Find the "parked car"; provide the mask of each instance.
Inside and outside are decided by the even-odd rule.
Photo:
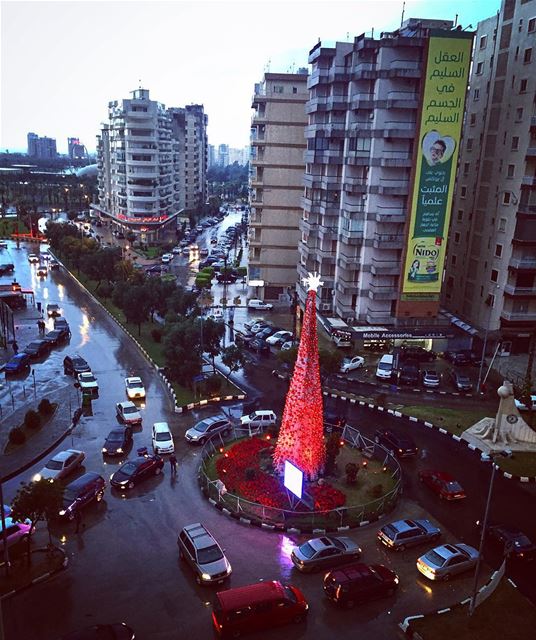
[[[298,342],[294,340],[290,340],[285,342],[281,345],[281,351],[285,351],[293,349],[298,347]]]
[[[445,359],[453,364],[460,366],[470,365],[472,363],[472,359],[467,351],[447,351],[442,355]]]
[[[227,417],[221,415],[217,416],[206,418],[196,424],[185,432],[185,437],[188,442],[203,445],[207,439],[219,433],[223,436],[228,436],[231,431],[231,424]]]
[[[411,437],[407,435],[402,435],[389,429],[384,428],[376,430],[374,438],[375,442],[383,446],[394,456],[401,458],[413,456],[417,455],[418,449],[415,443]]]
[[[51,347],[49,342],[44,339],[38,339],[40,340],[35,340],[30,343],[25,347],[24,352],[32,359],[38,359],[44,357],[48,355]]]
[[[264,339],[259,338],[256,336],[251,340],[249,341],[247,345],[249,349],[258,353],[265,354],[270,354],[270,347]]]
[[[158,422],[153,424],[152,433],[152,445],[155,454],[165,454],[174,452],[174,440],[167,422]]]
[[[251,413],[240,418],[240,423],[242,427],[246,427],[252,430],[262,430],[270,426],[274,426],[277,421],[277,415],[271,410],[256,410]]]
[[[402,345],[399,349],[399,361],[413,360],[419,362],[430,362],[436,359],[437,355],[435,352],[423,348],[418,346],[410,346]]]
[[[273,309],[273,305],[271,303],[267,303],[258,299],[250,299],[248,302],[248,309],[272,310]]]
[[[70,328],[66,319],[62,317],[55,317],[53,321],[54,323],[54,329],[62,329],[68,333],[69,336],[70,334]]]
[[[433,389],[440,387],[440,375],[434,370],[430,370],[428,369],[421,372],[422,376],[422,382],[424,387]]]
[[[476,565],[479,555],[477,550],[470,546],[465,544],[448,544],[436,547],[420,557],[417,561],[417,568],[420,573],[431,580],[448,580],[454,575],[473,569]]]
[[[58,262],[54,259],[50,259],[49,264],[49,269],[52,270],[59,270],[60,268],[60,263]]]
[[[196,581],[199,585],[222,584],[227,577],[231,575],[232,569],[231,565],[224,554],[219,544],[203,524],[195,523],[186,526],[180,531],[177,541],[180,559],[187,563],[194,572]]]
[[[379,598],[392,596],[398,587],[399,581],[397,574],[383,565],[368,565],[361,563],[355,563],[330,571],[324,576],[323,585],[325,595],[333,602],[348,609],[353,608],[356,604]]]
[[[263,320],[259,321],[252,325],[249,329],[250,332],[255,335],[259,333],[265,329],[270,327],[271,325],[267,322]]]
[[[259,323],[264,323],[265,326],[268,326],[268,323],[263,319],[265,318],[255,318],[244,322],[244,326],[246,330],[250,331],[253,326]]]
[[[90,372],[91,370],[90,366],[85,360],[85,359],[78,355],[72,356],[66,356],[63,361],[64,375],[71,375],[76,377],[83,372]]]
[[[389,380],[393,373],[393,354],[384,354],[379,361],[377,366],[376,373],[376,377],[383,380]]]
[[[39,264],[40,260],[38,255],[36,254],[32,253],[28,255],[28,262],[31,264]]]
[[[116,404],[116,413],[119,420],[124,423],[132,426],[141,425],[142,421],[142,417],[137,406],[133,402],[129,401],[124,401]]]
[[[459,372],[454,369],[449,370],[449,375],[454,386],[458,391],[470,391],[474,388],[468,376]]]
[[[49,303],[46,308],[47,316],[49,317],[53,317],[60,316],[61,314],[61,310],[59,305],[54,303]]]
[[[134,631],[125,622],[113,624],[99,624],[77,631],[72,632],[60,637],[59,640],[134,640],[135,636]]]
[[[3,263],[5,264],[0,264],[0,276],[8,273],[12,273],[15,269],[13,264],[11,263]]]
[[[172,248],[172,253],[175,255],[180,255],[182,252],[182,247],[180,246],[176,246]],[[186,246],[187,242],[185,245],[182,246]]]
[[[528,406],[520,400],[516,399],[515,400],[515,404],[516,408],[520,411],[528,411]],[[531,409],[532,411],[536,411],[536,394],[531,394],[530,399],[531,405]]]
[[[362,550],[351,538],[345,537],[321,536],[323,537],[311,539],[299,546],[294,548],[291,554],[291,559],[295,567],[302,572],[310,572],[341,564],[348,563],[357,560],[361,557]]]
[[[215,275],[218,282],[218,283],[225,284],[223,283],[229,284],[233,284],[237,281],[239,277],[237,274],[229,273],[219,273]]]
[[[79,509],[83,508],[93,501],[100,502],[104,496],[106,482],[102,476],[94,472],[88,472],[67,485],[64,490],[63,497],[63,507],[59,512],[59,516],[72,520],[75,518],[75,512]]]
[[[253,584],[225,590],[217,593],[213,607],[212,615],[214,630],[218,636],[225,638],[232,637],[239,637],[248,632],[267,629],[290,623],[300,623],[306,619],[309,606],[302,592],[298,588],[291,585],[284,585],[278,581],[264,581]]]
[[[416,520],[398,520],[385,525],[377,532],[377,540],[390,549],[398,551],[402,551],[408,547],[418,545],[430,541],[435,541],[439,539],[441,535],[441,530],[426,519],[420,519]]]
[[[3,553],[4,549],[4,534],[5,536],[8,548],[9,548],[20,543],[26,543],[32,532],[31,521],[27,519],[22,522],[16,522],[10,517],[5,517],[4,521],[5,523],[5,534],[0,520],[0,552]]]
[[[54,329],[46,334],[44,339],[49,343],[51,347],[58,346],[61,342],[65,342],[69,337],[69,332],[64,329]]]
[[[125,378],[125,384],[127,397],[131,400],[136,399],[140,399],[145,398],[146,394],[144,386],[142,381],[140,377],[134,376]]]
[[[364,358],[358,355],[351,357],[345,357],[342,361],[340,369],[340,373],[347,373],[358,368],[362,367],[364,364]]]
[[[419,384],[421,379],[421,376],[418,363],[414,361],[405,361],[400,367],[398,373],[398,385],[411,385],[415,386]]]
[[[131,446],[133,440],[132,431],[132,427],[127,426],[120,428],[112,429],[106,438],[102,449],[102,453],[109,456],[120,455],[126,453]]]
[[[5,374],[19,374],[27,371],[30,367],[30,358],[26,353],[22,352],[14,355],[10,359],[5,365],[4,370]]]
[[[494,525],[489,525],[486,529],[485,538],[488,545],[501,553],[501,555],[507,555],[509,559],[528,561],[532,561],[536,559],[536,544],[524,533],[515,527],[509,525],[499,524]]]
[[[83,372],[78,374],[78,383],[83,394],[84,393],[94,395],[98,394],[98,383],[97,379],[94,374],[90,371],[91,372]]]
[[[159,475],[162,471],[164,465],[164,461],[159,455],[149,455],[126,461],[117,471],[112,474],[110,481],[111,485],[116,488],[127,489],[132,489],[137,484],[151,476],[155,475]]]
[[[272,346],[279,346],[293,337],[290,331],[281,330],[274,333],[266,339],[266,342]]]
[[[61,480],[81,466],[85,458],[85,453],[79,450],[69,449],[60,452],[54,455],[39,472],[34,475],[32,481],[38,481],[42,479],[47,479],[51,481],[57,480]]]
[[[162,264],[166,264],[170,263],[173,258],[173,254],[167,253],[166,253],[161,256],[161,260]]]
[[[456,479],[452,475],[447,472],[431,470],[421,470],[418,475],[419,481],[423,483],[428,487],[442,499],[449,500],[459,500],[465,498],[466,495],[462,487]]]

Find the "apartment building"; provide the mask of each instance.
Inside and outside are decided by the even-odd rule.
[[[255,283],[254,294],[268,300],[288,300],[289,288],[293,291],[297,279],[298,247],[300,235],[298,222],[302,216],[301,201],[303,189],[306,114],[305,105],[308,98],[307,83],[307,72],[304,68],[301,73],[292,74],[266,73],[261,82],[256,84],[252,104],[254,111],[251,127],[250,186],[249,280]]]
[[[27,134],[27,152],[29,156],[41,159],[49,159],[56,158],[58,154],[57,153],[56,140],[45,136],[41,137],[34,133],[31,132]]]
[[[220,144],[218,148],[218,159],[217,163],[223,167],[228,166],[229,162],[229,146],[226,144]]]
[[[386,338],[400,329],[422,335],[442,335],[436,328],[449,323],[439,315],[440,272],[436,263],[433,274],[429,275],[431,260],[413,260],[409,251],[421,248],[414,246],[413,205],[417,206],[419,175],[424,171],[425,157],[432,163],[423,146],[428,137],[440,134],[421,127],[421,118],[434,103],[423,104],[427,82],[431,83],[432,37],[444,42],[462,43],[469,52],[460,68],[458,80],[457,120],[461,123],[470,56],[470,35],[454,28],[452,21],[411,19],[393,33],[381,33],[378,39],[362,34],[351,43],[338,43],[332,48],[315,45],[308,58],[312,68],[308,83],[310,95],[306,108],[308,118],[305,181],[299,250],[300,256],[298,294],[303,303],[306,293],[300,282],[308,271],[321,273],[324,286],[319,290],[318,311],[322,316],[339,318],[349,325],[381,327]],[[450,149],[448,176],[444,169],[445,193],[450,189],[456,166],[454,149]],[[445,231],[440,227],[432,241],[443,251],[446,244]],[[432,212],[435,217],[448,223],[447,198],[442,198],[442,213]],[[410,266],[421,264],[421,274],[408,274],[405,264],[411,258]],[[412,279],[418,283],[413,290],[405,282]]]
[[[499,14],[479,23],[476,31],[473,61],[456,192],[453,207],[443,302],[448,311],[474,329],[482,340],[486,338],[491,353],[499,342],[501,353],[527,353],[531,333],[536,327],[536,2],[503,0]]]
[[[167,234],[175,234],[176,219],[181,210],[206,200],[206,118],[201,105],[192,105],[183,109],[168,109],[162,104],[150,99],[148,90],[140,88],[132,92],[132,98],[109,102],[108,122],[104,124],[97,141],[98,193],[99,203],[91,206],[102,216],[110,218],[113,225],[125,231],[133,232],[141,242],[163,241]]]

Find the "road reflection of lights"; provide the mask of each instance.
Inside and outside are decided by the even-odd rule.
[[[59,300],[63,301],[65,296],[65,290],[63,285],[62,284],[58,284],[57,287],[57,289]]]
[[[82,313],[82,323],[80,327],[81,342],[79,346],[83,346],[89,342],[89,332],[90,322],[88,317],[86,313]]]
[[[45,286],[42,291],[41,294],[44,300],[48,300],[49,298],[49,291],[48,287]]]
[[[419,580],[417,580],[417,582],[424,592],[428,597],[432,597],[433,593],[433,591],[431,587],[423,582]]]
[[[67,537],[64,535],[63,534],[60,538],[60,540],[61,544],[65,544],[67,541]]]
[[[296,543],[292,539],[285,535],[280,536],[279,559],[279,563],[280,567],[287,575],[293,567],[293,564],[291,558],[291,554],[292,550],[296,547]]]

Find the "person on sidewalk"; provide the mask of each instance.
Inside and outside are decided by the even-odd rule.
[[[19,354],[18,353],[18,345],[15,339],[14,341],[13,339],[12,343],[12,347],[15,355]]]
[[[82,517],[80,509],[76,508],[78,509],[75,509],[74,516],[76,525],[75,529],[75,533],[79,533],[80,529],[82,525]]]
[[[174,477],[177,473],[177,459],[174,453],[172,453],[169,458],[169,460],[171,471],[171,473]]]

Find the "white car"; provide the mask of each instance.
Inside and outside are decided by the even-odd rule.
[[[119,420],[128,425],[141,425],[142,421],[141,415],[137,407],[133,402],[129,401],[121,402],[116,404],[116,410],[117,416]]]
[[[152,445],[155,454],[165,454],[174,452],[174,441],[167,422],[158,422],[153,424],[152,433]]]
[[[271,310],[273,309],[273,305],[271,303],[267,303],[261,300],[257,299],[250,299],[248,302],[248,308],[251,309]]]
[[[96,378],[92,372],[83,372],[78,375],[78,382],[83,393],[84,392],[88,392],[92,393],[94,392],[98,392],[98,382]]]
[[[167,264],[170,263],[173,258],[173,254],[172,254],[167,253],[162,255],[161,260],[163,264]]]
[[[284,331],[279,331],[270,336],[266,338],[266,342],[272,346],[281,345],[288,341],[292,339],[292,333],[288,331],[282,330]]]
[[[37,254],[33,254],[33,253],[28,255],[28,260],[30,264],[38,264],[40,261],[39,257]]]
[[[364,358],[360,356],[354,356],[352,357],[347,357],[343,359],[340,369],[340,373],[347,373],[358,368],[362,367],[364,364]]]
[[[515,404],[516,408],[520,411],[528,411],[528,408],[526,404],[520,400],[516,399],[515,400]],[[532,411],[536,411],[536,394],[532,394],[530,397],[531,399]]]
[[[144,386],[142,381],[140,377],[127,377],[125,380],[125,384],[127,396],[130,400],[137,399],[145,398],[146,394]]]
[[[284,342],[281,347],[282,352],[283,351],[287,351],[298,347],[298,343],[296,341],[290,340],[288,341]]]
[[[271,410],[257,410],[248,415],[245,415],[240,418],[240,424],[244,427],[248,427],[250,431],[264,428],[275,425],[277,420],[276,414]]]
[[[253,326],[258,323],[263,323],[267,324],[265,320],[262,318],[254,318],[254,319],[244,322],[244,327],[248,330],[250,330],[252,326]]]
[[[178,255],[182,253],[182,248],[178,246],[174,247],[173,246],[172,252],[174,255]]]
[[[68,449],[60,452],[50,459],[45,466],[38,473],[33,476],[32,480],[37,482],[42,479],[47,479],[51,481],[60,480],[82,465],[85,458],[85,453],[81,451],[72,449]]]

